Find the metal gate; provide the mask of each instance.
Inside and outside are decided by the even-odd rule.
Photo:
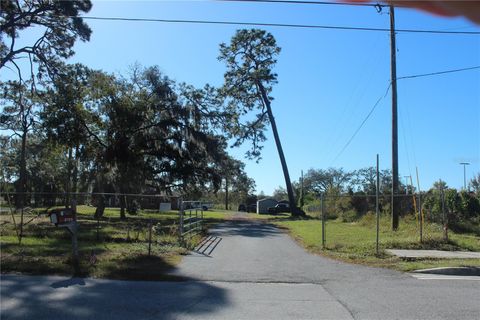
[[[180,206],[179,223],[179,228],[180,242],[185,244],[185,240],[203,231],[203,217],[204,205],[199,201],[182,201]]]

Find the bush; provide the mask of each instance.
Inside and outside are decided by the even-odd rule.
[[[367,197],[360,194],[356,194],[358,195],[352,195],[350,199],[350,204],[353,209],[361,216],[362,216],[367,213],[367,212],[369,208],[368,198]]]
[[[459,195],[460,196],[459,203],[460,211],[462,215],[462,217],[468,219],[480,216],[480,202],[478,198],[475,195],[465,191],[461,191]]]
[[[360,224],[363,226],[370,226],[375,225],[376,221],[376,213],[372,211],[368,211],[360,220]]]
[[[359,217],[356,211],[354,210],[346,210],[348,211],[343,211],[340,215],[342,222],[353,222],[357,220],[358,220]]]

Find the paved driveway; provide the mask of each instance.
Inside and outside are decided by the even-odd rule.
[[[72,279],[45,277],[2,276],[1,299],[2,319],[353,319],[479,319],[480,309],[480,282],[461,280],[421,280],[393,271],[346,264],[309,254],[280,230],[271,225],[245,221],[233,221],[219,225],[212,231],[211,236],[197,251],[185,258],[179,267],[172,274],[189,278],[186,282],[136,282],[84,279]]]

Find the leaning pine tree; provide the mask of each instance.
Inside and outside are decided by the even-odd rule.
[[[276,62],[276,57],[280,51],[273,36],[265,31],[256,29],[244,30],[236,31],[229,45],[222,43],[220,47],[220,53],[219,60],[226,62],[227,68],[223,90],[225,97],[229,100],[228,107],[236,120],[236,125],[232,125],[230,129],[237,138],[236,144],[238,145],[247,140],[253,140],[252,149],[246,154],[251,158],[260,158],[261,142],[265,141],[264,133],[266,125],[270,122],[283,170],[292,216],[305,215],[297,206],[286,162],[271,106],[272,97],[270,95],[273,86],[277,81],[277,75],[271,71]],[[242,116],[255,112],[255,119],[243,122],[239,120]]]

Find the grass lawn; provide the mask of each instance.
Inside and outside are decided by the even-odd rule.
[[[119,208],[107,208],[103,218],[98,222],[93,217],[95,207],[79,206],[77,218],[79,225],[78,241],[79,249],[79,275],[100,278],[143,280],[176,280],[164,274],[181,262],[181,256],[187,253],[187,249],[180,245],[178,235],[178,212],[174,211],[163,213],[145,210],[134,216],[128,215],[126,220],[119,219]],[[31,274],[49,274],[72,275],[73,271],[71,236],[65,228],[59,228],[52,225],[47,217],[41,216],[35,219],[24,227],[24,236],[20,245],[14,229],[13,219],[10,214],[3,213],[0,218],[1,272],[17,272]],[[230,213],[214,211],[204,211],[204,217],[207,223],[214,223],[231,217]],[[148,255],[149,222],[153,223],[151,255]],[[187,245],[192,246],[201,239],[201,234],[188,240]],[[36,212],[25,214],[24,221],[26,222],[35,217]],[[16,222],[20,221],[20,215],[15,215]]]
[[[119,219],[119,208],[106,208],[104,217],[98,222],[92,217],[96,208],[85,206],[78,206],[78,220],[80,225],[78,237],[80,260],[79,274],[83,276],[116,279],[147,280],[177,280],[165,274],[180,262],[187,249],[179,244],[178,231],[178,212],[174,211],[163,213],[145,210],[134,216],[128,215],[126,220]],[[449,231],[449,242],[442,241],[442,227],[435,224],[426,224],[424,232],[424,243],[419,243],[418,228],[415,219],[409,217],[401,219],[399,230],[395,232],[390,231],[390,218],[381,217],[380,230],[380,255],[375,255],[375,217],[366,215],[362,220],[352,223],[345,223],[338,220],[330,220],[326,222],[326,249],[321,248],[321,221],[316,219],[293,219],[286,215],[267,215],[247,214],[245,219],[260,220],[272,223],[287,230],[291,236],[303,245],[307,250],[347,262],[408,271],[421,268],[447,266],[480,266],[480,259],[451,260],[441,259],[424,259],[409,261],[387,255],[384,250],[389,248],[406,249],[430,249],[480,251],[480,233],[460,234]],[[70,234],[63,228],[58,228],[52,225],[47,217],[43,216],[35,219],[25,227],[22,245],[18,244],[11,215],[3,213],[0,218],[1,272],[18,272],[30,274],[51,274],[72,275],[73,271],[71,252],[72,248]],[[227,211],[209,210],[204,212],[205,224],[207,228],[217,223],[234,218],[234,213]],[[154,226],[152,237],[151,256],[148,255],[148,230],[150,221]],[[194,246],[201,238],[201,234],[190,239],[186,246]],[[25,222],[35,217],[35,213],[25,214]],[[16,221],[20,221],[17,214]]]
[[[282,221],[272,221],[278,226],[287,229],[291,236],[299,242],[309,251],[347,262],[374,266],[391,268],[403,271],[409,271],[424,268],[452,266],[480,266],[480,259],[420,259],[413,261],[409,261],[387,255],[384,249],[428,249],[474,251],[480,251],[480,234],[459,234],[449,231],[449,242],[443,241],[443,231],[440,225],[429,223],[425,226],[423,243],[419,243],[419,233],[415,219],[410,217],[402,218],[398,231],[392,232],[390,228],[390,218],[382,217],[380,223],[379,243],[380,255],[375,255],[375,245],[376,233],[374,216],[366,216],[362,220],[352,223],[345,223],[338,220],[330,220],[326,222],[326,248],[322,249],[322,224],[320,220],[313,219],[297,220],[289,219]]]

